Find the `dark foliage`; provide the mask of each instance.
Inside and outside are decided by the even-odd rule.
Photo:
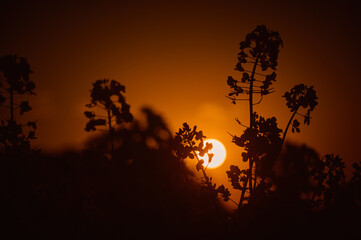
[[[235,166],[231,166],[230,171],[226,172],[230,181],[235,189],[242,191],[239,206],[240,208],[247,197],[249,200],[262,198],[262,190],[264,196],[269,195],[272,183],[271,179],[275,177],[273,168],[282,150],[289,127],[292,126],[292,132],[300,133],[300,122],[295,118],[296,114],[303,116],[305,124],[310,125],[310,114],[318,103],[316,93],[312,86],[308,87],[303,84],[296,85],[290,91],[285,93],[286,104],[293,113],[286,127],[284,133],[277,125],[277,120],[275,116],[267,119],[258,115],[254,110],[254,105],[259,104],[262,100],[264,95],[271,93],[270,85],[276,80],[276,69],[277,65],[279,48],[283,45],[279,33],[268,29],[263,24],[247,35],[245,40],[240,43],[241,52],[239,54],[236,70],[242,72],[243,75],[241,81],[237,81],[232,77],[228,77],[227,83],[231,89],[228,97],[234,103],[238,100],[246,100],[249,104],[250,119],[249,126],[246,126],[236,119],[239,124],[246,128],[241,136],[232,135],[232,141],[244,150],[241,156],[242,161],[249,164],[248,169],[242,170]],[[240,94],[247,94],[250,98],[242,99],[235,98]],[[262,96],[256,104],[253,98],[255,94]],[[308,112],[304,115],[298,112],[302,108]],[[258,78],[264,78],[263,82]],[[259,83],[264,83],[261,85],[256,85]],[[259,70],[265,73],[259,73]]]
[[[95,137],[87,143],[87,148],[81,152],[66,151],[55,155],[41,155],[30,158],[17,158],[17,161],[1,156],[3,166],[1,176],[1,196],[2,206],[7,206],[2,213],[3,227],[16,239],[63,239],[67,238],[94,239],[138,239],[144,236],[164,239],[182,237],[219,236],[220,228],[219,218],[209,195],[200,190],[201,186],[192,180],[192,174],[183,163],[173,156],[172,147],[173,138],[162,118],[149,109],[143,109],[147,122],[145,128],[137,121],[133,122],[128,129],[119,129],[113,134],[118,146],[115,150],[112,158],[108,157],[106,137]],[[220,204],[217,211],[221,209]]]
[[[19,155],[29,154],[33,151],[30,146],[30,141],[37,138],[35,136],[35,131],[37,127],[36,122],[29,122],[25,125],[19,124],[14,121],[0,121],[0,153],[5,154],[10,156]],[[29,129],[26,133],[24,130],[24,127]]]
[[[296,118],[301,115],[304,124],[309,125],[312,112],[318,104],[316,92],[312,86],[308,87],[303,84],[298,84],[283,95],[287,106],[292,113],[284,131],[278,128],[276,116],[266,119],[258,115],[254,110],[254,105],[261,103],[263,96],[272,92],[271,84],[276,80],[276,71],[279,49],[282,43],[279,33],[269,30],[263,24],[247,35],[245,41],[240,42],[240,51],[236,70],[242,73],[241,81],[229,76],[227,81],[230,91],[227,98],[231,99],[234,105],[237,101],[248,101],[249,105],[250,118],[248,126],[235,119],[245,129],[240,136],[232,135],[232,140],[237,146],[242,148],[241,160],[249,164],[248,168],[242,169],[232,164],[226,174],[234,189],[242,191],[237,211],[231,216],[230,235],[256,239],[271,237],[285,238],[301,231],[300,238],[334,237],[331,233],[326,231],[327,226],[337,226],[340,230],[334,236],[360,236],[356,229],[345,233],[346,226],[354,226],[351,220],[341,220],[348,216],[356,216],[360,211],[359,197],[360,187],[359,175],[361,169],[358,164],[354,164],[355,171],[354,176],[349,183],[345,182],[344,170],[345,166],[343,161],[338,155],[328,154],[321,157],[311,148],[305,146],[284,145],[289,127],[292,126],[292,132],[300,132],[300,121]],[[339,211],[345,203],[348,207],[345,212]],[[248,98],[238,98],[242,94],[247,94]],[[253,98],[260,94],[260,99],[256,101]],[[306,110],[305,115],[300,111]],[[315,224],[320,220],[322,224]],[[333,212],[336,216],[330,217]]]
[[[16,94],[25,95],[23,94],[35,95],[34,88],[35,90],[35,82],[31,81],[29,75],[33,72],[30,68],[30,66],[25,58],[21,57],[19,58],[15,55],[6,55],[0,58],[0,91],[0,106],[5,106],[9,107],[10,111],[10,120],[13,121],[15,120],[14,116],[14,112],[15,108],[19,108],[21,116],[25,112],[32,110],[28,102],[29,101],[23,101],[19,104],[14,103],[14,95]]]
[[[174,141],[174,147],[175,156],[181,161],[182,161],[188,158],[191,159],[196,159],[196,171],[202,171],[203,177],[201,182],[205,191],[211,195],[211,200],[217,197],[218,193],[220,193],[224,201],[228,201],[231,194],[228,189],[221,185],[217,188],[215,184],[212,183],[212,178],[207,175],[206,170],[208,165],[204,168],[204,160],[198,158],[208,154],[208,164],[211,162],[214,155],[213,153],[209,153],[207,152],[213,148],[212,144],[207,142],[208,143],[204,144],[203,139],[207,137],[204,136],[202,131],[197,131],[197,126],[195,126],[191,129],[187,123],[184,123],[182,128],[177,132]],[[218,204],[215,201],[216,209]]]
[[[16,121],[14,110],[19,110],[19,114],[21,115],[32,110],[28,101],[21,101],[18,105],[13,97],[16,95],[35,95],[34,88],[35,90],[35,83],[30,80],[30,74],[33,73],[26,59],[22,57],[19,58],[15,55],[6,55],[0,58],[0,107],[4,107],[9,109],[9,119],[1,119],[0,124],[0,153],[12,158],[24,157],[28,154],[32,154],[39,151],[32,150],[30,146],[30,141],[36,138],[35,133],[37,126],[36,121],[29,121],[25,124],[22,124]]]
[[[233,188],[242,192],[239,203],[232,201],[230,192],[224,185],[216,186],[199,156],[208,155],[210,162],[214,155],[209,152],[213,144],[205,143],[203,132],[184,123],[174,138],[163,118],[148,108],[142,110],[146,120],[145,125],[134,120],[124,96],[125,87],[114,80],[99,80],[94,83],[88,108],[99,107],[108,114],[104,117],[96,115],[92,110],[83,112],[89,120],[85,131],[94,131],[101,127],[108,127],[112,150],[109,154],[107,137],[96,135],[86,143],[86,148],[81,151],[64,151],[53,155],[43,154],[31,148],[30,143],[35,138],[36,122],[32,121],[22,125],[15,120],[14,110],[19,109],[20,115],[32,109],[27,101],[14,103],[14,94],[34,94],[35,84],[29,79],[30,67],[25,59],[10,55],[0,58],[0,89],[0,106],[10,105],[10,119],[0,119],[0,189],[2,235],[14,239],[134,239],[147,238],[174,239],[268,239],[310,238],[315,239],[359,239],[361,235],[358,228],[361,211],[361,162],[353,164],[354,171],[350,181],[346,181],[344,172],[345,164],[338,155],[328,154],[320,157],[318,153],[305,145],[297,146],[285,142],[288,128],[292,126],[292,132],[300,132],[300,123],[295,115],[303,117],[304,124],[310,125],[310,114],[318,103],[315,90],[302,84],[297,85],[283,95],[292,114],[284,132],[279,128],[276,117],[266,118],[260,116],[253,110],[253,106],[260,103],[264,96],[273,91],[272,85],[276,80],[278,54],[282,41],[278,32],[272,31],[261,25],[247,35],[245,41],[241,41],[236,70],[242,73],[240,82],[229,76],[227,82],[231,90],[228,96],[234,103],[239,100],[248,100],[250,111],[249,127],[236,120],[245,129],[240,136],[232,135],[232,141],[244,150],[240,158],[250,166],[244,169],[232,164],[226,174]],[[220,203],[220,199],[235,202],[238,208],[231,214],[227,213]],[[196,174],[187,169],[184,161],[195,161]],[[256,94],[261,97],[256,104],[252,96]],[[247,99],[236,98],[242,94],[249,95]],[[130,123],[125,127],[114,127],[124,123]],[[306,114],[299,113],[301,109],[306,110]],[[203,177],[197,178],[196,173],[200,173]]]
[[[272,168],[273,173],[268,179],[257,186],[254,191],[248,204],[243,205],[231,218],[230,237],[241,233],[245,239],[278,238],[287,239],[291,236],[296,239],[341,238],[359,238],[361,234],[356,227],[358,223],[357,217],[361,212],[361,206],[354,194],[356,188],[360,189],[359,183],[345,182],[343,173],[344,163],[338,156],[328,155],[320,158],[314,150],[304,145],[298,146],[287,144]],[[231,166],[235,173],[241,171]],[[353,177],[358,178],[356,170]]]
[[[293,87],[290,91],[286,92],[283,96],[286,100],[286,104],[293,114],[288,123],[284,134],[283,141],[284,142],[289,126],[292,125],[292,131],[294,134],[295,130],[298,134],[300,131],[300,122],[293,118],[298,114],[304,118],[304,124],[310,125],[310,118],[311,120],[310,114],[318,103],[317,101],[318,97],[317,98],[316,92],[313,88],[313,86],[309,87],[303,84],[300,84]],[[300,108],[307,109],[307,113],[303,115],[299,113]]]
[[[84,111],[85,116],[90,120],[86,125],[85,129],[87,132],[94,131],[99,127],[108,125],[108,129],[111,146],[111,151],[114,152],[114,125],[119,125],[123,123],[131,122],[133,120],[133,116],[130,112],[130,105],[127,104],[123,95],[125,92],[125,87],[118,82],[114,80],[105,79],[103,80],[98,80],[93,83],[93,87],[91,91],[91,102],[85,106],[89,108],[99,107],[107,112],[107,116],[98,116],[92,111]]]
[[[27,94],[36,95],[33,91],[35,88],[35,83],[30,80],[29,75],[33,72],[30,68],[30,66],[25,58],[21,57],[19,58],[15,55],[7,55],[0,58],[0,72],[2,72],[2,82],[0,86],[1,87],[8,91],[12,91],[16,93],[23,94]]]
[[[126,102],[123,93],[125,93],[125,87],[118,82],[114,80],[105,79],[103,80],[98,80],[93,83],[93,88],[91,91],[91,103],[86,105],[89,109],[98,106],[104,109],[108,114],[108,124],[111,124],[113,118],[115,118],[116,124],[120,124],[124,122],[131,122],[133,119],[133,117],[129,110],[130,110],[130,106]],[[85,131],[92,131],[96,130],[96,126],[106,126],[106,119],[100,118],[95,118],[96,116],[94,112],[86,111],[84,113],[86,117],[90,119],[86,126]],[[111,99],[116,96],[117,100],[115,102]]]
[[[231,91],[228,95],[234,104],[238,100],[242,100],[235,98],[242,94],[246,94],[251,95],[256,92],[262,96],[269,94],[274,90],[271,87],[272,83],[276,81],[276,75],[275,71],[278,64],[278,57],[279,47],[282,46],[282,41],[278,32],[272,31],[268,29],[263,25],[259,25],[251,33],[247,34],[246,39],[240,43],[240,51],[238,54],[238,61],[235,70],[242,72],[242,77],[240,81],[233,78],[234,77],[229,76],[227,82],[231,89]],[[273,70],[265,75],[256,73],[255,68],[260,67],[262,72],[269,70]],[[259,85],[253,85],[253,81],[261,84]],[[258,77],[264,80],[256,79],[255,74]]]
[[[278,64],[278,57],[279,49],[283,44],[279,33],[268,29],[263,25],[259,25],[251,33],[247,34],[245,40],[240,43],[240,51],[238,55],[238,61],[235,70],[242,72],[242,77],[240,81],[230,76],[228,78],[227,83],[231,90],[227,97],[232,100],[233,105],[238,101],[248,101],[249,105],[249,118],[250,116],[249,126],[245,126],[236,118],[237,123],[247,128],[240,137],[232,135],[233,141],[237,146],[241,147],[245,150],[242,154],[242,160],[250,165],[247,171],[241,171],[242,175],[239,179],[242,183],[234,182],[235,178],[230,178],[232,184],[242,191],[240,200],[238,206],[241,207],[245,199],[245,195],[247,190],[251,196],[253,189],[257,187],[257,183],[258,172],[263,173],[261,181],[262,186],[266,177],[264,174],[267,167],[267,162],[262,166],[259,161],[265,157],[265,162],[269,161],[274,162],[274,158],[280,150],[280,132],[282,132],[277,126],[275,117],[266,120],[261,116],[258,120],[258,115],[254,110],[254,105],[259,104],[265,95],[273,92],[272,83],[276,81],[276,68]],[[247,98],[236,98],[242,93],[250,96]],[[258,102],[255,102],[254,97],[260,95]]]

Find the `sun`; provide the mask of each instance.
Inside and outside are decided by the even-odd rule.
[[[199,159],[203,159],[204,160],[204,164],[203,165],[208,168],[216,168],[222,165],[224,162],[226,158],[226,150],[223,144],[219,141],[215,139],[208,139],[204,141],[204,144],[209,143],[210,143],[214,146],[213,147],[208,153],[212,153],[215,155],[214,156],[209,164],[208,163],[208,156],[206,153],[204,157],[199,157]]]

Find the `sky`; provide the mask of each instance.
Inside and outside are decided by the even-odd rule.
[[[290,133],[287,140],[300,144],[305,143],[323,155],[327,153],[339,154],[349,166],[360,159],[358,152],[361,134],[360,113],[361,96],[359,92],[360,84],[361,25],[360,4],[356,1],[174,1],[163,1],[8,1],[0,5],[0,55],[13,54],[27,58],[34,72],[31,77],[36,84],[36,97],[28,97],[33,110],[20,119],[38,120],[37,140],[32,144],[46,152],[59,151],[65,148],[79,148],[91,134],[83,131],[87,120],[83,114],[90,99],[91,84],[96,80],[105,78],[114,79],[126,86],[126,98],[136,118],[141,118],[140,109],[147,105],[165,118],[174,133],[185,122],[199,127],[207,137],[219,139],[227,148],[227,161],[217,170],[208,170],[222,180],[226,182],[226,171],[231,164],[239,164],[241,149],[231,143],[231,137],[228,133],[240,135],[244,129],[236,123],[235,118],[239,118],[241,122],[248,124],[248,103],[233,104],[225,97],[229,91],[226,81],[228,76],[240,76],[234,69],[240,42],[258,25],[265,24],[267,28],[280,32],[284,47],[280,50],[275,93],[265,97],[261,104],[255,107],[255,111],[266,117],[277,116],[279,127],[284,129],[291,114],[287,108],[282,95],[296,84],[314,85],[320,102],[313,112],[310,126],[301,125],[301,134]],[[9,114],[2,110],[0,114]]]

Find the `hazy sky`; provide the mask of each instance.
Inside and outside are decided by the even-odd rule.
[[[280,127],[284,129],[291,114],[281,96],[296,84],[314,85],[320,102],[313,112],[310,126],[301,126],[301,134],[289,134],[289,139],[301,143],[305,142],[322,154],[331,153],[340,154],[348,164],[360,160],[358,153],[361,133],[360,120],[360,80],[361,29],[360,4],[356,1],[209,1],[128,1],[42,1],[9,1],[0,4],[0,55],[11,54],[26,57],[34,72],[32,78],[36,83],[37,96],[29,98],[33,111],[26,115],[25,119],[38,119],[39,128],[35,145],[47,151],[79,146],[91,134],[83,131],[87,120],[83,115],[93,81],[104,78],[116,79],[126,86],[126,98],[137,118],[141,106],[149,106],[164,116],[174,132],[186,121],[191,125],[197,124],[208,137],[220,139],[227,147],[229,159],[222,167],[223,171],[239,160],[240,149],[233,145],[227,132],[240,135],[243,130],[233,119],[237,117],[243,122],[248,123],[248,103],[233,105],[225,96],[229,90],[226,84],[227,75],[238,76],[234,70],[240,41],[259,24],[264,24],[269,28],[280,32],[284,45],[280,52],[275,93],[265,97],[262,103],[254,110],[267,117],[276,116]],[[222,170],[222,177],[227,178]]]

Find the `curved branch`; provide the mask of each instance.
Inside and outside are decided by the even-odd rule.
[[[284,133],[283,136],[281,146],[284,144],[285,138],[287,134],[289,127],[291,124],[293,119],[297,113],[297,112],[300,107],[300,104],[295,110],[290,119],[289,120]]]
[[[266,77],[267,75],[255,72],[255,73],[253,74],[262,76]],[[252,71],[246,70],[245,71],[245,72],[252,73]],[[255,81],[263,82],[260,80],[256,80],[255,78]]]
[[[250,128],[249,127],[243,124],[242,123],[238,118],[235,118],[236,122],[240,125],[246,128]],[[233,136],[232,135],[232,137],[233,137]]]
[[[250,99],[240,99],[234,98],[227,96],[225,97],[231,100],[238,101],[246,101],[244,100],[248,101]]]
[[[260,104],[263,99],[263,95],[261,95],[261,97],[259,101],[253,104],[254,105]]]
[[[234,201],[234,200],[230,198],[228,199],[236,205],[239,206],[239,204]]]

